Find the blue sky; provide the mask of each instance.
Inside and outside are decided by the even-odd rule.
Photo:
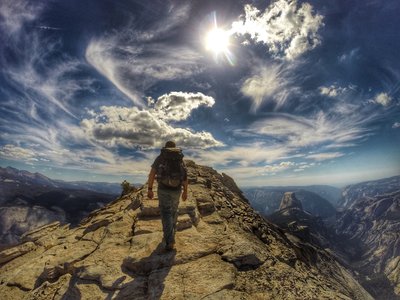
[[[185,157],[231,175],[241,186],[326,184],[341,185],[400,174],[400,61],[397,56],[400,45],[400,2],[396,0],[382,1],[290,1],[286,0],[268,1],[38,1],[6,0],[0,2],[0,128],[0,165],[37,171],[54,178],[75,180],[144,182],[151,164],[165,141],[172,139],[183,148]]]

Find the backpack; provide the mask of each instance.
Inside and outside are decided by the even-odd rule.
[[[174,188],[178,188],[182,183],[185,179],[186,171],[183,161],[184,156],[180,148],[162,148],[160,156],[160,162],[157,169],[157,179],[159,183],[166,187]]]

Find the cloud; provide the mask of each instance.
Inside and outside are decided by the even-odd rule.
[[[36,1],[16,0],[2,0],[0,3],[0,26],[7,35],[11,35],[15,34],[21,30],[25,23],[31,22],[36,19],[43,9],[43,4]]]
[[[369,131],[364,126],[368,119],[343,117],[333,114],[327,114],[321,111],[312,117],[295,116],[283,114],[276,114],[270,117],[255,122],[245,129],[235,131],[236,136],[244,136],[249,133],[254,137],[261,137],[268,138],[270,142],[279,145],[284,148],[290,153],[297,151],[303,152],[306,149],[317,147],[321,149],[340,148],[352,145],[356,142],[361,140],[369,135]],[[317,158],[317,156],[309,158]]]
[[[338,57],[339,62],[344,63],[348,62],[349,63],[354,59],[358,58],[360,50],[359,48],[353,48],[349,53],[345,53]]]
[[[291,70],[285,68],[281,65],[275,64],[270,64],[272,65],[255,67],[252,75],[244,81],[241,88],[241,92],[252,99],[251,111],[255,112],[266,102],[273,102],[276,104],[276,108],[282,107],[291,94],[299,89],[295,86],[287,73]]]
[[[38,157],[36,153],[33,151],[29,149],[24,148],[10,144],[6,144],[0,148],[0,157],[4,158],[5,159],[9,159],[19,161],[29,161],[27,162],[34,161],[38,161]]]
[[[392,125],[392,128],[396,129],[394,128],[400,128],[400,122],[396,122]]]
[[[221,167],[225,167],[229,165],[238,165],[242,167],[247,167],[257,165],[263,165],[272,163],[276,161],[290,158],[294,156],[289,154],[290,150],[276,145],[270,145],[263,143],[259,143],[253,142],[246,145],[239,145],[217,149],[210,149],[206,151],[192,151],[190,157],[200,164],[212,165]]]
[[[320,161],[332,159],[344,156],[346,154],[339,152],[327,152],[325,153],[319,153],[307,155],[306,158],[312,159],[318,161]]]
[[[324,86],[322,86],[318,88],[321,95],[325,95],[333,98],[341,95],[348,91],[348,88],[344,87],[339,87],[335,85],[332,85],[328,87]]]
[[[222,142],[218,141],[208,132],[194,132],[187,128],[174,127],[166,122],[173,120],[183,120],[189,116],[192,110],[203,104],[210,106],[214,103],[213,99],[200,93],[197,94],[176,92],[171,93],[160,97],[161,101],[158,107],[157,102],[154,109],[142,109],[134,107],[101,106],[100,112],[90,118],[82,120],[81,125],[84,131],[90,139],[104,144],[108,146],[122,146],[130,148],[140,147],[149,148],[162,147],[167,140],[174,140],[179,146],[187,148],[207,148],[224,146]],[[179,113],[179,103],[181,103],[183,111]],[[167,114],[161,118],[159,117],[164,110]],[[187,101],[191,99],[194,100],[194,104]]]
[[[382,93],[377,94],[373,100],[371,101],[377,104],[379,104],[385,107],[389,106],[392,101],[392,97],[386,93],[382,92]]]
[[[191,114],[192,110],[196,109],[200,106],[212,107],[216,101],[212,97],[199,93],[170,92],[171,93],[160,96],[157,100],[154,105],[154,114],[160,118],[166,121],[177,121],[186,120]],[[150,102],[154,104],[154,100],[150,98]]]
[[[76,117],[70,104],[74,101],[77,94],[84,91],[92,91],[92,85],[94,81],[85,76],[76,76],[84,69],[84,64],[77,59],[66,56],[68,55],[57,56],[61,46],[61,40],[46,38],[35,31],[29,33],[21,32],[19,36],[14,35],[8,39],[7,51],[0,51],[0,61],[2,65],[2,73],[7,84],[12,87],[8,89],[7,101],[11,102],[10,104],[16,110],[23,111],[33,107],[36,111],[36,115],[51,113],[60,113],[59,110],[75,118]],[[12,55],[18,56],[18,63],[12,62],[4,53],[12,53]],[[17,105],[14,103],[16,98],[21,98]]]
[[[294,162],[287,161],[283,161],[285,162],[281,162],[278,164],[276,164],[265,166],[263,170],[268,173],[276,172],[280,172],[288,169],[296,165],[295,164]]]
[[[278,0],[269,5],[264,12],[260,12],[257,8],[249,4],[244,7],[245,13],[241,20],[233,23],[231,32],[240,35],[249,35],[251,39],[259,43],[265,44],[270,52],[276,57],[291,60],[295,59],[306,52],[313,49],[321,43],[321,38],[317,32],[323,25],[323,16],[313,13],[313,7],[308,3],[303,3],[299,6],[296,0],[291,1],[287,0]]]
[[[200,62],[203,58],[199,52],[186,47],[166,42],[168,35],[173,34],[175,28],[187,19],[189,6],[176,7],[168,13],[154,25],[146,31],[133,30],[129,24],[124,29],[91,40],[86,49],[85,56],[88,63],[92,66],[137,106],[146,107],[142,99],[145,91],[159,81],[169,81],[179,79],[190,78],[194,75],[202,72],[204,68]]]

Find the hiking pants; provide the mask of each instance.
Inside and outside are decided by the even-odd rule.
[[[178,209],[179,201],[181,193],[181,189],[175,190],[171,190],[158,187],[158,194],[159,204],[163,229],[164,236],[164,240],[167,245],[175,242],[175,237],[176,225],[178,214]]]

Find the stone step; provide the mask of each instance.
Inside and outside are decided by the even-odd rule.
[[[135,226],[134,235],[134,236],[142,234],[146,234],[156,232],[161,232],[162,230],[162,224],[160,219],[139,219]],[[177,223],[176,227],[177,231],[181,231],[192,227],[193,223],[192,219],[188,214],[178,215]]]
[[[159,200],[155,199],[147,199],[145,200],[144,200],[139,212],[138,213],[138,217],[143,219],[146,218],[160,218]],[[196,210],[195,203],[192,201],[183,201],[181,199],[178,208],[178,215],[181,215],[188,214],[193,217],[195,216],[195,208]]]
[[[138,217],[160,217],[159,201],[155,199],[145,199],[143,202],[142,207],[141,205],[140,210],[138,213]]]

